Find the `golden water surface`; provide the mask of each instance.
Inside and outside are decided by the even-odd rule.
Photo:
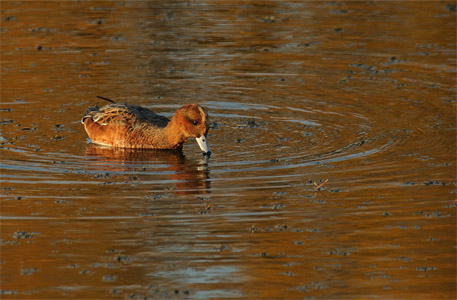
[[[235,299],[454,299],[456,291],[456,1],[188,1],[1,1],[1,121],[0,125],[1,185],[1,298],[8,299]],[[109,149],[90,144],[79,120],[88,106],[106,104],[96,95],[147,107],[168,117],[182,104],[196,102],[207,108],[212,122],[208,139],[214,155],[203,158],[194,140],[187,142],[182,153]]]

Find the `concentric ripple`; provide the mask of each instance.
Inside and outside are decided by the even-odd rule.
[[[361,168],[376,168],[376,165],[370,165],[365,162],[362,167],[361,161],[383,156],[403,138],[389,136],[389,129],[378,128],[383,124],[378,124],[367,115],[343,113],[340,107],[334,107],[324,113],[317,108],[301,105],[279,106],[247,105],[242,103],[238,106],[223,107],[223,103],[207,103],[213,121],[213,130],[209,132],[211,141],[216,143],[213,147],[215,153],[211,160],[211,176],[214,181],[221,175],[226,186],[230,186],[230,181],[246,180],[244,184],[249,185],[251,180],[279,180],[285,185],[290,183],[315,177],[316,173],[331,173],[330,169],[336,164],[352,165],[352,169],[360,171]],[[382,159],[373,159],[378,164],[386,163]],[[350,166],[345,171],[350,172]]]

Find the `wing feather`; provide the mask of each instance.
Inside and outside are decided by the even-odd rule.
[[[83,124],[86,117],[87,118],[92,118],[94,122],[96,122],[101,125],[110,125],[127,126],[132,129],[141,126],[147,125],[161,128],[166,127],[170,120],[163,116],[161,116],[146,108],[134,105],[123,103],[114,103],[101,107],[95,106],[88,108],[82,120]]]

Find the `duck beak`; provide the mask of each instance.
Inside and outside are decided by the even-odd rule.
[[[205,135],[199,136],[201,137],[196,138],[196,140],[201,149],[204,153],[209,155],[211,152],[209,148],[209,146],[207,140],[207,136]]]

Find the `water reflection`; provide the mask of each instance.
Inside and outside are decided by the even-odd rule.
[[[237,267],[227,266],[219,265],[221,266],[214,266],[202,267],[198,269],[189,267],[174,270],[158,271],[145,275],[155,280],[159,280],[166,278],[172,282],[175,282],[186,285],[214,285],[222,282],[233,285],[233,289],[215,289],[203,291],[192,296],[195,299],[226,298],[239,298],[244,293],[240,290],[235,288],[238,283],[238,285],[245,281],[246,279]]]
[[[86,148],[85,153],[88,165],[87,167],[88,171],[100,173],[107,177],[114,177],[126,180],[132,180],[150,184],[155,183],[161,183],[171,185],[176,189],[178,193],[187,194],[201,193],[206,194],[210,188],[210,173],[208,165],[209,158],[206,155],[197,161],[190,160],[186,158],[182,151],[141,149],[127,149],[106,147],[90,144]]]

